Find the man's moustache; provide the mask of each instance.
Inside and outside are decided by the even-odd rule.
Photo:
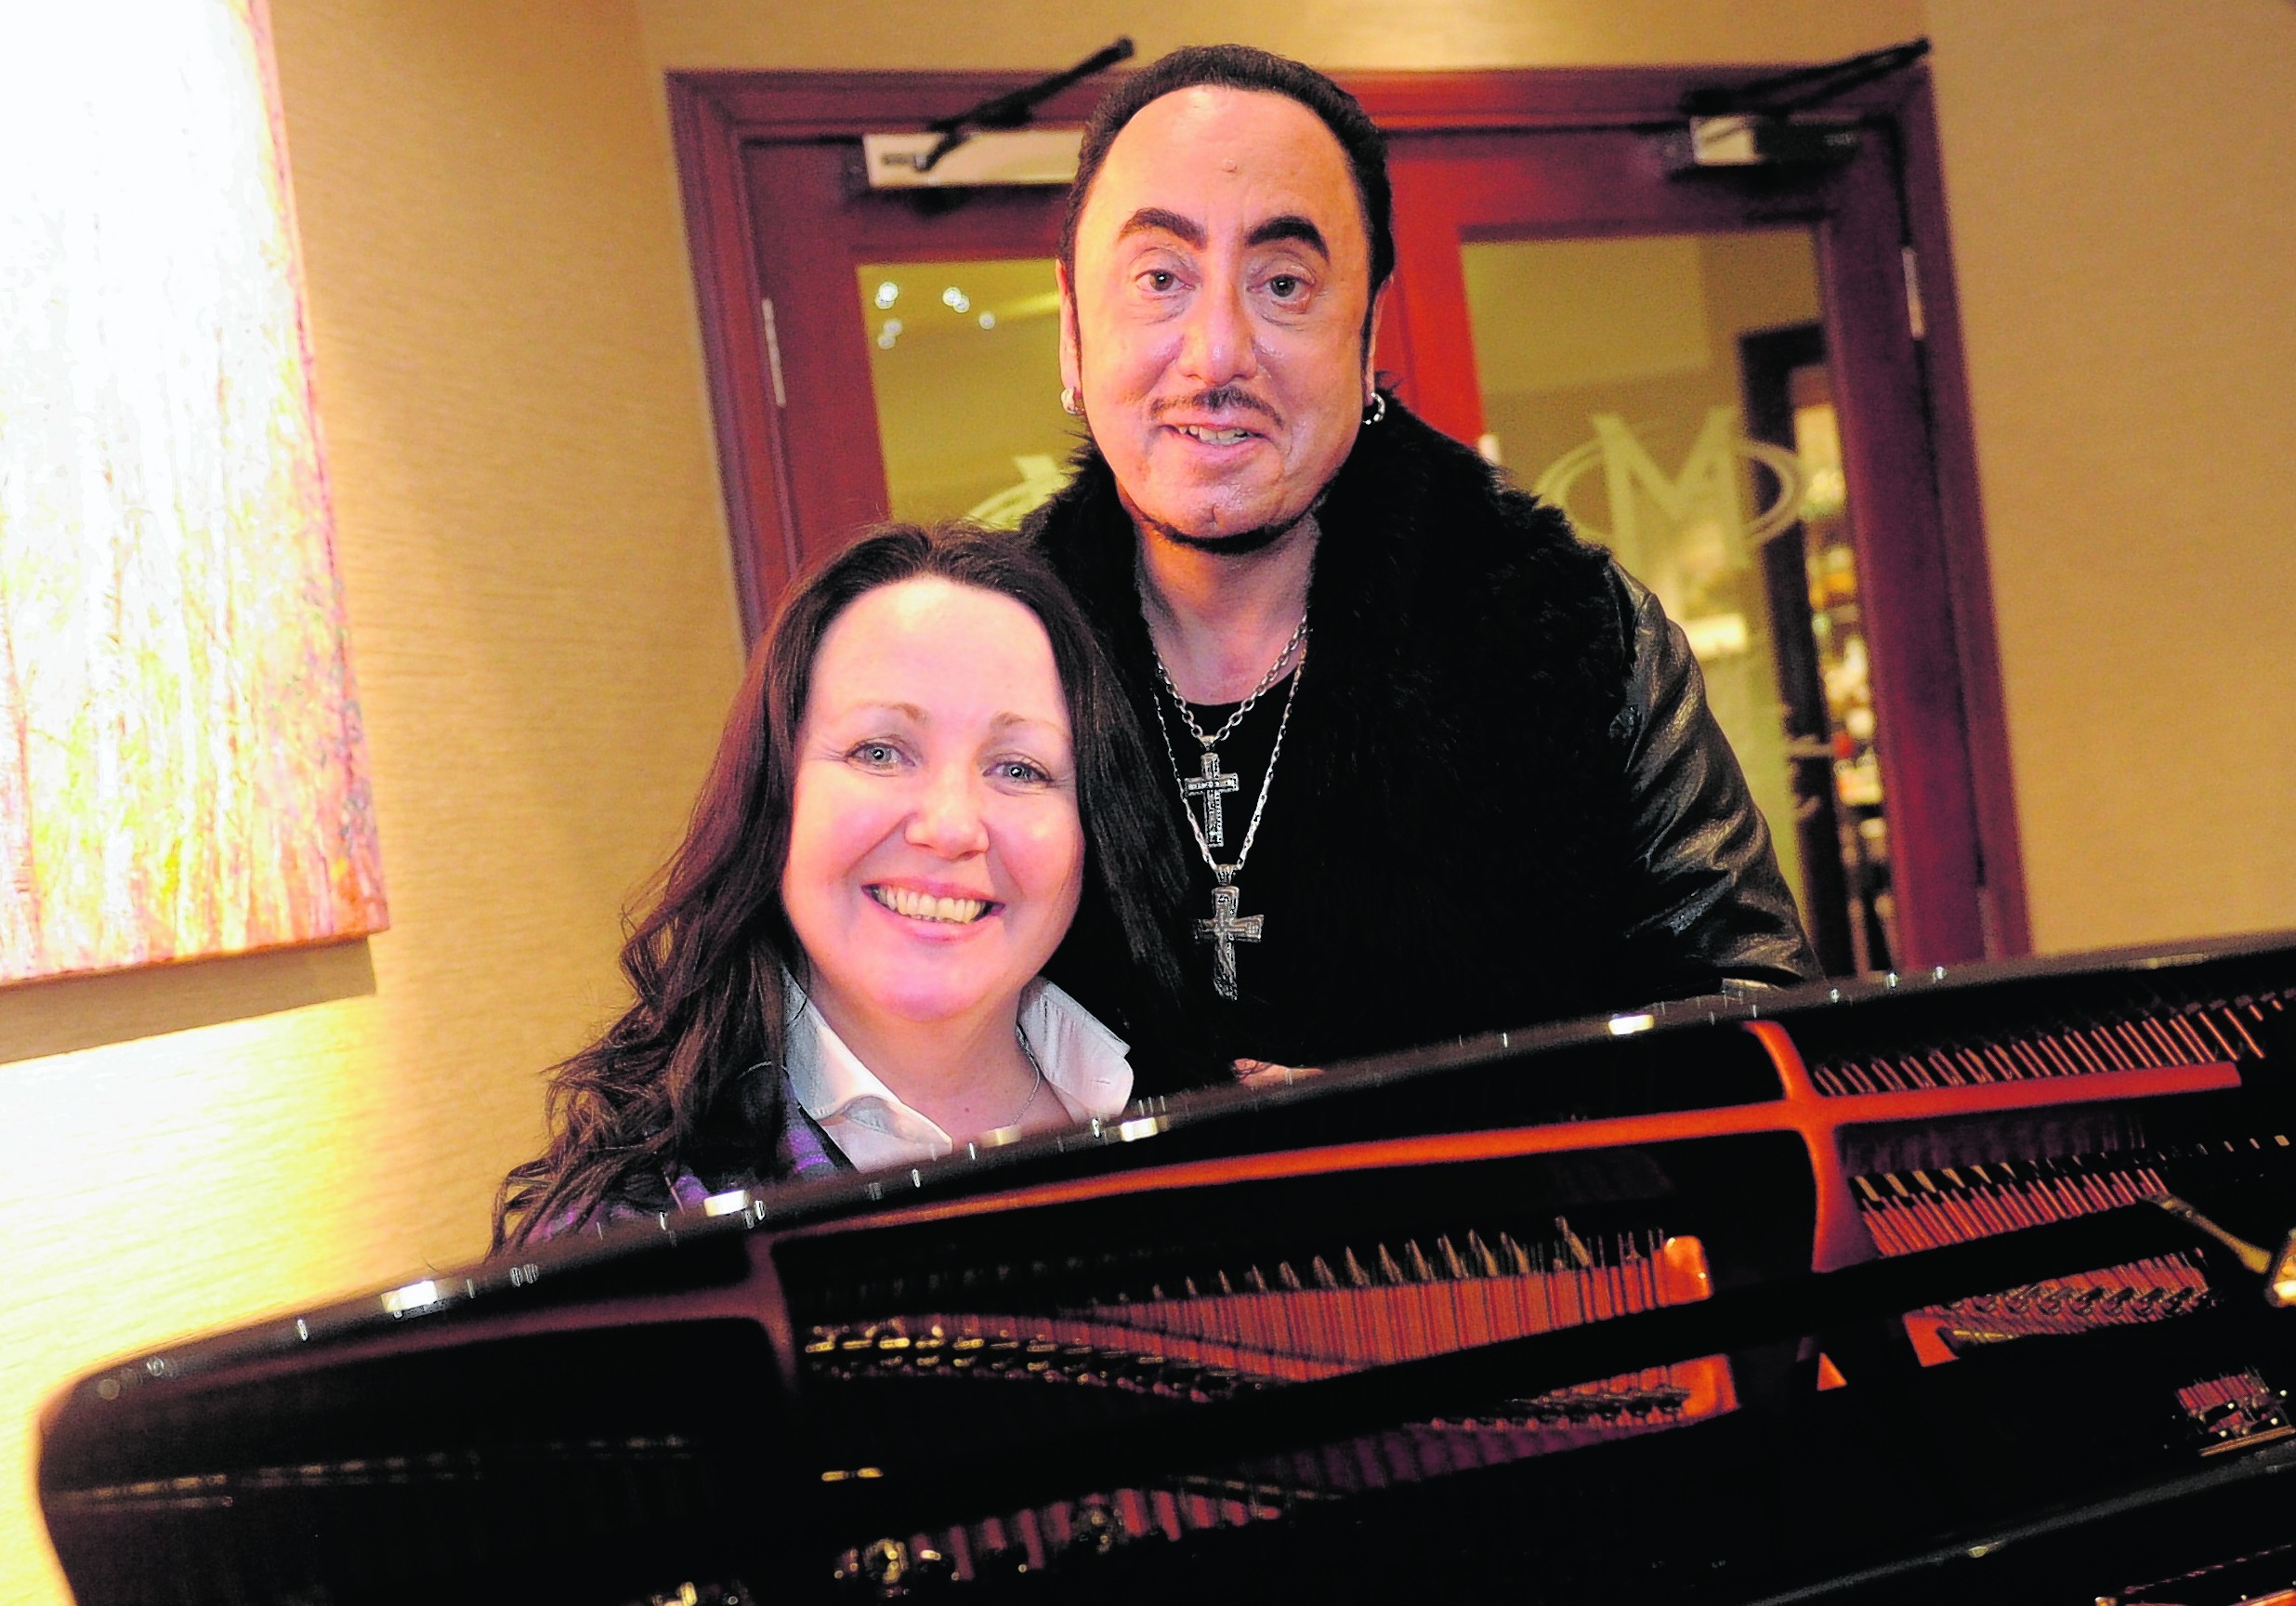
[[[1174,411],[1221,412],[1232,410],[1256,413],[1273,422],[1280,421],[1274,408],[1240,387],[1224,384],[1186,397],[1157,403],[1152,415],[1159,417]]]

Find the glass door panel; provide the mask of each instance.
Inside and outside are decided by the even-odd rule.
[[[843,546],[860,529],[889,517],[924,521],[975,515],[1012,523],[1063,480],[1077,425],[1060,410],[1055,253],[1063,191],[1046,188],[953,191],[873,191],[857,180],[859,148],[810,141],[750,145],[744,151],[773,400],[769,448],[780,486],[778,551],[765,551],[754,617],[761,623],[787,575]]]
[[[1058,301],[1053,259],[1045,258],[864,263],[856,271],[891,518],[922,523],[961,518],[1009,529],[1062,485],[1082,429],[1058,404]]]
[[[1460,256],[1481,408],[1481,450],[1570,518],[1657,595],[1699,660],[1712,709],[1739,758],[1823,962],[1835,974],[1890,965],[1887,833],[1839,444],[1823,363],[1817,246],[1806,228],[1595,238],[1469,241]],[[1805,331],[1819,343],[1810,361],[1789,368],[1777,361],[1777,331]],[[1750,410],[1789,427],[1751,435]]]

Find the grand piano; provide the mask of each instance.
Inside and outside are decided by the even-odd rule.
[[[1536,1602],[1948,1601],[2185,1606],[2296,1602],[2296,937],[1909,975],[1502,1034],[1260,1086],[1138,1106],[1122,1120],[906,1171],[723,1198],[104,1366],[68,1387],[43,1414],[39,1497],[80,1604],[445,1600],[637,1602],[1491,1597]]]

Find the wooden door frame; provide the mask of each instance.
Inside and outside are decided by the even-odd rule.
[[[1031,73],[687,72],[668,74],[667,93],[692,258],[708,384],[742,615],[754,634],[796,566],[795,525],[763,315],[754,204],[744,179],[743,147],[756,141],[853,139],[864,132],[915,126],[1035,81]],[[2030,943],[1976,467],[1930,76],[1919,66],[1842,97],[1830,109],[1891,141],[1924,333],[1914,348],[1932,448],[1924,487],[1938,537],[1934,549],[1897,554],[1896,593],[1942,621],[1902,679],[1943,669],[1958,674],[1959,761],[1944,766],[1967,777],[1966,803],[1947,811],[1964,817],[1975,877],[1973,906],[1950,911],[1930,937],[1918,915],[1908,932],[1909,960],[1924,964],[2026,954]],[[1391,132],[1680,126],[1682,98],[1692,89],[1733,87],[1776,72],[1774,68],[1555,69],[1339,74],[1376,121]],[[1072,87],[1041,109],[1043,123],[1081,123],[1109,86],[1098,80]],[[1877,682],[1891,672],[1877,648]]]

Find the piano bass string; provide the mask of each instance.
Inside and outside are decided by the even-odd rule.
[[[1651,1231],[1582,1236],[1558,1216],[1552,1238],[1525,1244],[1509,1231],[1378,1244],[1290,1260],[1223,1269],[1079,1306],[1047,1318],[976,1311],[903,1314],[859,1327],[813,1325],[806,1344],[807,1372],[823,1381],[897,1376],[1113,1389],[1205,1405],[1257,1389],[1311,1381],[1709,1297],[1712,1286],[1699,1238]],[[834,1575],[857,1587],[903,1590],[937,1575],[953,1581],[1042,1571],[1063,1555],[1281,1519],[1305,1503],[1327,1501],[1713,1417],[1737,1405],[1727,1360],[1711,1355],[1499,1402],[1485,1415],[1415,1423],[1214,1474],[1184,1476],[1157,1486],[1115,1488],[848,1550],[835,1561]],[[823,1474],[833,1483],[872,1470],[836,1468]],[[976,1274],[958,1284],[1003,1281]]]

